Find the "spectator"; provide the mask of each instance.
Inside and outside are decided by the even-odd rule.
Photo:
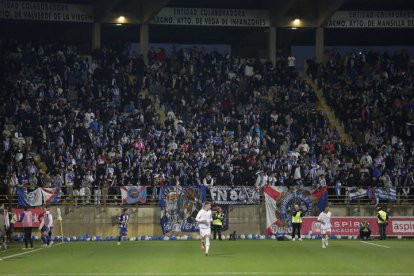
[[[209,188],[213,187],[215,183],[214,182],[214,177],[213,179],[210,173],[207,173],[206,177],[203,180],[203,185],[208,188]]]

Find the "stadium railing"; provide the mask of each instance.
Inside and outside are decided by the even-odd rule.
[[[95,197],[92,190],[90,196],[70,195],[62,193],[58,202],[50,203],[50,205],[63,205],[86,206],[122,206],[122,198],[121,193],[96,196]],[[336,195],[334,192],[336,187],[328,186],[328,201],[330,205],[368,205],[375,204],[375,199],[366,197],[357,199],[351,199],[346,191],[346,187],[342,187],[341,195]],[[404,196],[402,192],[402,187],[396,187],[396,199],[392,201],[381,199],[381,202],[392,202],[393,205],[412,205],[414,202],[414,194],[409,194],[408,196]],[[159,205],[159,199],[158,195],[160,194],[160,189],[158,186],[155,195],[152,191],[153,187],[147,187],[147,195],[144,203],[138,203],[135,205],[152,205],[154,206]],[[0,194],[0,203],[5,203],[11,206],[18,206],[18,195],[4,194]],[[264,196],[262,191],[260,197],[260,202],[264,204]],[[414,187],[410,187],[412,191],[414,191]],[[207,191],[207,197],[209,197],[209,193]]]

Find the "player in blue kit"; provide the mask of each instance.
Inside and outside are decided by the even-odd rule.
[[[53,226],[53,217],[50,211],[48,206],[44,206],[44,212],[42,217],[40,226],[39,227],[40,232],[41,230],[41,235],[42,247],[52,246],[53,244],[52,236]]]
[[[118,239],[118,243],[116,244],[120,245],[122,243],[120,243],[122,239],[123,236],[127,236],[128,228],[128,224],[129,218],[128,209],[126,208],[124,208],[118,218],[119,234]]]

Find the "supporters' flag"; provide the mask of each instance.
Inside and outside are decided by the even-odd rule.
[[[380,204],[379,203],[379,199],[376,194],[376,189],[372,187],[367,190],[367,195],[370,200],[372,200],[372,203],[376,205]]]
[[[395,187],[391,187],[389,188],[377,188],[375,189],[376,197],[379,199],[393,201],[395,201],[397,197],[396,194],[396,189]]]
[[[256,187],[210,187],[209,190],[211,196],[211,200],[213,204],[226,205],[250,205],[259,204],[260,200],[260,194],[259,187],[255,188]]]
[[[125,186],[120,188],[121,192],[122,199],[121,204],[135,204],[140,202],[141,203],[146,203],[147,194],[146,187],[144,186]]]
[[[396,193],[396,189],[395,187],[391,187],[387,189],[385,188],[380,188],[376,187],[378,188],[370,188],[368,192],[368,198],[372,200],[375,205],[378,205],[380,200],[396,201],[397,198]]]
[[[27,192],[27,188],[17,188],[18,200],[18,205],[22,207],[39,206],[43,205],[42,204],[42,197],[41,188],[37,188],[37,189],[31,192]]]
[[[45,205],[52,203],[56,203],[60,201],[61,193],[61,189],[59,188],[41,188],[41,191],[43,199]]]
[[[160,222],[163,232],[163,233],[167,233],[171,231],[182,232],[195,232],[199,230],[198,223],[195,219],[196,216],[206,198],[206,190],[204,186],[198,186],[194,187],[188,186],[184,187],[180,186],[166,186],[161,189],[160,194],[161,217]]]
[[[349,199],[352,200],[364,198],[366,198],[369,192],[368,189],[366,189],[355,187],[348,187],[348,191]]]
[[[322,212],[326,206],[328,201],[328,197],[327,186],[322,186],[313,191],[312,195],[313,197],[316,201],[316,203],[320,212]]]
[[[267,186],[263,188],[263,191],[265,196],[266,212],[266,232],[271,235],[277,231],[273,231],[273,227],[278,224],[278,220],[276,214],[277,206],[277,202],[278,200],[281,196],[283,191],[286,191],[286,189],[287,188],[278,186],[279,187],[271,186]]]

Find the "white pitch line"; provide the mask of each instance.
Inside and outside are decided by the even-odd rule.
[[[378,247],[391,248],[391,247],[383,245],[376,244],[374,243],[364,241],[360,241],[360,242],[371,245],[378,246]]]
[[[382,272],[384,273],[378,272],[324,272],[179,272],[175,273],[171,272],[143,272],[107,273],[82,273],[31,273],[3,274],[1,275],[8,276],[73,276],[79,276],[83,275],[88,276],[98,276],[102,275],[109,276],[136,276],[167,275],[347,275],[351,276],[355,275],[376,276],[410,276],[414,275],[414,273],[397,273],[389,272],[391,273]]]
[[[0,257],[0,261],[1,261],[15,257],[27,254],[36,252],[44,249],[51,248],[64,244],[65,243],[58,243],[60,244],[55,244],[50,247],[43,247],[31,250],[30,250],[20,253],[8,256],[1,258]]]

